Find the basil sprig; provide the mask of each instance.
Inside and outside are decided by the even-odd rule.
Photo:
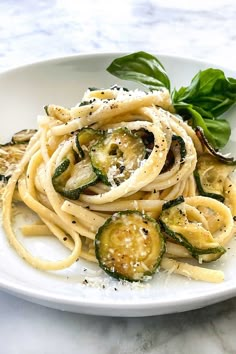
[[[222,70],[209,68],[198,72],[192,80],[189,86],[183,87],[177,90],[176,88],[171,92],[172,102],[176,112],[182,116],[184,120],[188,120],[190,124],[194,127],[200,126],[204,131],[205,136],[214,148],[221,148],[225,146],[229,139],[231,132],[230,126],[228,121],[219,117],[231,107],[236,101],[236,79],[226,77]],[[170,90],[170,81],[164,67],[158,59],[151,54],[141,51],[115,59],[106,70],[110,73],[121,79],[139,82],[151,90],[158,89],[164,87]]]

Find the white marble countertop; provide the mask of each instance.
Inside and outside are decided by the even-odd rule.
[[[123,1],[89,0],[43,0],[39,1],[21,0],[0,0],[0,71],[31,62],[64,55],[88,52],[102,52],[121,51],[132,52],[138,50],[155,51],[166,54],[193,57],[236,69],[236,28],[235,23],[236,5],[234,0],[201,0],[197,1],[179,0],[127,0]],[[88,316],[68,313],[50,309],[18,299],[0,291],[0,354],[68,353],[125,354],[138,353],[181,354],[236,353],[235,329],[236,325],[236,299],[231,300],[202,309],[180,314],[142,318],[115,318]]]

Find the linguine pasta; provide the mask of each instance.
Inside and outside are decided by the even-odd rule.
[[[232,238],[234,230],[233,217],[236,209],[235,200],[235,187],[228,173],[225,178],[224,192],[226,193],[225,203],[206,196],[200,196],[193,174],[199,158],[204,152],[204,148],[192,128],[174,113],[168,90],[163,90],[146,93],[138,90],[128,91],[119,87],[103,90],[87,90],[80,104],[70,109],[52,105],[47,106],[47,115],[38,117],[38,130],[29,142],[27,149],[8,182],[3,197],[3,225],[10,243],[21,257],[33,267],[46,271],[63,269],[71,266],[79,257],[97,263],[94,247],[95,236],[98,230],[114,212],[128,210],[136,210],[158,220],[165,202],[184,196],[185,225],[198,237],[208,237],[219,246],[225,246]],[[145,158],[136,161],[136,168],[120,183],[115,183],[115,170],[111,168],[107,176],[109,184],[100,179],[83,190],[77,199],[70,199],[57,191],[53,182],[53,177],[57,168],[72,150],[78,153],[75,141],[77,133],[85,127],[91,127],[95,130],[110,132],[122,128],[135,132],[143,131],[153,137],[153,142]],[[13,229],[12,207],[16,190],[19,194],[19,199],[39,216],[40,222],[30,225],[25,225],[22,229],[23,235],[49,235],[55,237],[72,252],[67,258],[57,261],[43,259],[33,256],[17,238]],[[167,237],[166,250],[161,262],[161,269],[183,275],[193,279],[212,282],[222,281],[224,277],[222,270],[212,270],[193,261],[193,255],[186,246]],[[184,145],[184,157],[179,142],[172,139],[177,136]],[[183,233],[186,226],[180,225],[177,231]],[[204,256],[198,256],[198,263],[205,261]],[[83,172],[78,169],[78,174]]]

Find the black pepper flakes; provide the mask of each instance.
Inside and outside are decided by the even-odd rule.
[[[119,168],[120,173],[123,173],[125,169],[125,166],[123,165],[122,164]]]
[[[146,235],[148,235],[148,230],[144,228],[142,228],[143,233]]]

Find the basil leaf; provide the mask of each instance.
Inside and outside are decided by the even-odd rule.
[[[219,116],[229,109],[236,101],[236,80],[232,78],[227,78],[222,70],[209,68],[203,71],[199,71],[192,80],[190,85],[187,87],[181,87],[178,91],[176,90],[173,91],[172,96],[174,103],[179,103],[183,102],[192,104],[198,111],[202,110],[201,113],[203,117],[210,118],[210,114],[214,118]]]
[[[197,110],[195,110],[191,104],[182,103],[175,106],[176,111],[179,115],[183,117],[184,120],[188,120],[195,129],[198,126],[202,128],[204,132],[204,134],[211,145],[215,148],[217,148],[217,146],[214,138],[208,128],[205,122],[205,121],[201,115]]]
[[[110,73],[117,77],[121,79],[135,81],[141,83],[147,87],[151,90],[155,90],[161,87],[165,87],[170,91],[170,82],[165,70],[163,66],[157,58],[146,52],[140,51],[132,54],[117,58],[112,62],[106,70]]]
[[[223,119],[219,119],[215,120],[211,119],[203,119],[202,115],[190,104],[183,103],[181,104],[176,104],[175,108],[177,112],[185,119],[189,120],[194,129],[198,126],[202,128],[207,139],[212,146],[217,149],[224,147],[227,143],[229,139],[231,132],[229,122]]]
[[[207,127],[211,134],[214,138],[215,143],[215,147],[219,149],[224,147],[227,143],[230,137],[231,133],[231,129],[228,121],[224,119],[220,119],[214,120],[210,119],[206,119],[204,120]]]

